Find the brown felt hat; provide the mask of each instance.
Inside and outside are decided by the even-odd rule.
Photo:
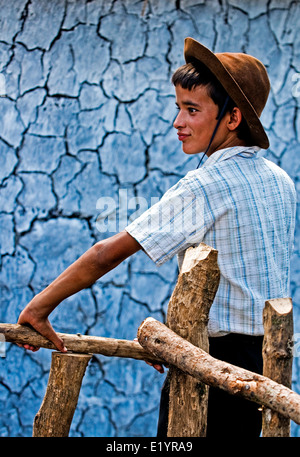
[[[184,51],[184,55],[186,62],[193,62],[195,59],[201,62],[209,68],[241,111],[249,127],[254,144],[264,149],[269,148],[269,140],[259,118],[267,101],[270,89],[270,83],[266,69],[262,63],[254,57],[243,53],[214,53],[197,41],[189,37],[185,39]]]

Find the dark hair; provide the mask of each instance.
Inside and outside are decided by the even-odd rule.
[[[221,84],[209,69],[199,61],[193,61],[178,68],[174,73],[172,77],[172,82],[174,86],[179,85],[185,89],[191,90],[198,86],[205,86],[209,95],[218,107],[220,113],[223,107],[228,94],[227,93]],[[247,123],[243,117],[241,122],[237,129],[238,138],[244,140],[247,145],[252,145],[253,142],[251,136]],[[231,112],[236,105],[234,101],[229,96],[229,99],[226,110],[227,112]]]

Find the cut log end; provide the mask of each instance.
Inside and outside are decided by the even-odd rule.
[[[181,268],[180,273],[185,273],[193,269],[196,265],[200,263],[205,259],[212,253],[216,255],[217,257],[217,251],[209,246],[205,245],[204,243],[200,243],[197,247],[191,247],[186,250]]]
[[[147,317],[147,318],[143,320],[138,329],[137,334],[137,338],[139,339],[141,335],[142,330],[144,325],[147,325],[149,322],[154,321],[155,323],[155,319],[151,317]]]
[[[266,301],[266,306],[271,306],[278,315],[285,315],[291,313],[293,307],[291,298],[280,298],[276,299],[273,299]]]

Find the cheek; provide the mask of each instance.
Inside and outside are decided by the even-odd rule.
[[[216,118],[213,113],[209,112],[194,120],[193,124],[193,128],[194,132],[200,135],[203,135],[208,136],[211,134],[215,127],[217,121]]]
[[[196,121],[198,122],[194,122],[191,124],[191,128],[193,129],[195,135],[197,135],[197,136],[205,134],[209,129],[209,127],[207,123],[202,121]]]

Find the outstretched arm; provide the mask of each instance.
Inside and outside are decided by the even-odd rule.
[[[125,231],[97,243],[88,250],[77,260],[72,264],[47,287],[41,292],[34,297],[21,313],[18,320],[18,324],[28,324],[44,336],[54,343],[59,351],[66,352],[63,342],[53,329],[48,319],[49,314],[65,299],[81,290],[90,286],[105,274],[113,269],[128,257],[142,248],[135,239]],[[24,347],[33,351],[38,349],[26,344]]]

